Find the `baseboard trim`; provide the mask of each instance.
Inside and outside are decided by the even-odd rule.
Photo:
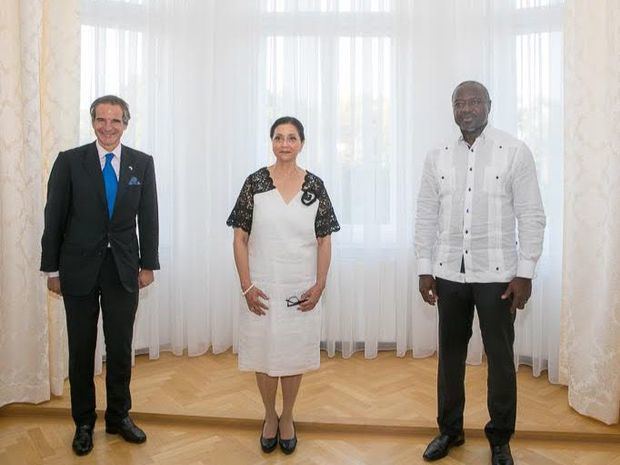
[[[365,418],[305,418],[301,417],[296,419],[295,424],[300,431],[379,435],[418,436],[432,436],[437,434],[437,427],[433,422],[371,419]],[[214,427],[232,429],[258,429],[262,423],[262,418],[186,415],[132,410],[131,415],[137,422],[182,425],[197,427]],[[595,443],[620,443],[620,432],[604,433],[581,432],[562,430],[521,429],[516,432],[514,438],[523,440],[584,442]],[[70,409],[65,407],[50,407],[25,404],[11,404],[0,408],[0,417],[60,417],[70,419]],[[483,438],[485,431],[481,428],[465,428],[466,437]],[[104,411],[97,410],[98,417],[103,419]]]

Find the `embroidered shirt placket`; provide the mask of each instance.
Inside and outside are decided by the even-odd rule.
[[[468,155],[467,160],[466,189],[465,193],[463,221],[463,227],[462,231],[463,235],[463,248],[462,253],[465,266],[465,271],[464,282],[468,281],[467,277],[473,268],[472,263],[472,256],[469,252],[471,248],[472,216],[473,198],[475,191],[475,169],[476,161],[474,145],[466,151]]]

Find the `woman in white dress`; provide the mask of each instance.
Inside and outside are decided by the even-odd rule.
[[[242,311],[239,322],[238,364],[241,371],[254,371],[265,409],[265,416],[260,441],[263,452],[272,452],[279,443],[283,452],[289,454],[295,450],[297,439],[293,418],[293,408],[303,373],[318,368],[320,363],[321,296],[325,286],[331,257],[331,233],[340,229],[329,198],[321,179],[297,165],[296,159],[303,147],[305,138],[302,124],[294,117],[283,117],[275,121],[270,130],[273,152],[276,158],[275,164],[260,169],[246,179],[234,208],[226,223],[234,228],[234,255],[241,286],[247,305]],[[275,407],[278,379],[282,386],[283,408],[279,417]]]

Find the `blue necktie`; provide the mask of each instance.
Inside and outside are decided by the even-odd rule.
[[[113,214],[114,208],[118,187],[118,180],[115,172],[112,166],[111,162],[114,155],[113,153],[108,153],[104,156],[106,157],[106,161],[102,172],[104,181],[107,202],[109,217],[111,219]]]

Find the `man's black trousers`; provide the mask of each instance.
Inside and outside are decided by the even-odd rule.
[[[63,295],[65,305],[69,346],[69,375],[71,394],[72,417],[77,425],[94,425],[96,418],[95,408],[94,359],[97,337],[97,324],[101,307],[106,350],[106,383],[107,405],[105,417],[106,423],[115,424],[127,416],[131,406],[131,399],[129,387],[131,376],[131,356],[134,320],[138,304],[139,292],[128,292],[122,285],[111,250],[108,247],[96,285],[90,293],[84,296]]]
[[[436,282],[437,288],[439,319],[438,420],[439,427],[442,434],[455,435],[463,431],[463,414],[465,402],[464,384],[466,355],[472,331],[473,313],[476,308],[488,364],[487,393],[487,402],[490,420],[485,427],[485,433],[491,445],[500,445],[508,443],[515,429],[516,409],[516,377],[514,361],[514,323],[515,315],[510,313],[511,299],[502,300],[501,296],[508,287],[508,283],[460,283],[437,278]]]

